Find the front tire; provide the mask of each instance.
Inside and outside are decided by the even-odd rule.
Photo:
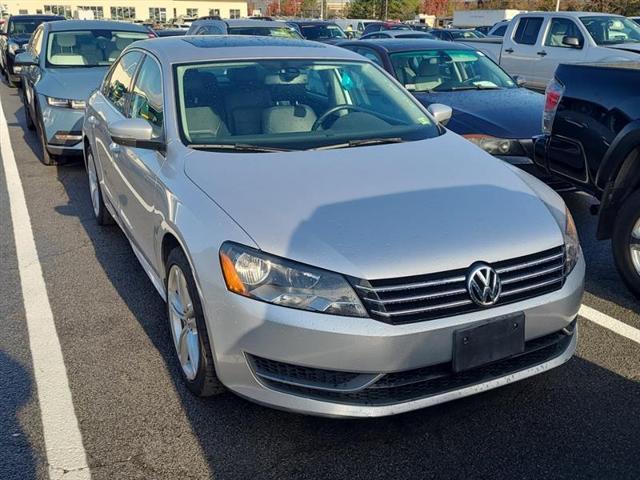
[[[225,390],[216,373],[205,320],[194,278],[188,261],[183,251],[179,248],[174,248],[168,255],[165,272],[167,272],[165,285],[167,294],[167,315],[171,335],[183,380],[189,390],[197,396],[202,397],[217,395]]]
[[[616,217],[613,230],[612,239],[612,246],[615,263],[618,271],[624,282],[632,293],[640,299],[640,191],[636,191],[624,202]]]
[[[52,166],[58,164],[58,158],[48,152],[46,139],[43,126],[36,120],[36,129],[39,140],[41,144],[42,150],[42,155],[40,159],[41,163],[47,166]],[[36,112],[38,109],[36,105]]]
[[[87,149],[87,170],[90,194],[93,211],[97,223],[102,226],[112,224],[113,220],[104,202],[97,172],[95,161],[92,153],[90,149]]]

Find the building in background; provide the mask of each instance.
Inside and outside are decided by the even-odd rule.
[[[163,23],[177,18],[217,15],[223,18],[240,18],[248,16],[247,1],[207,0],[113,0],[76,0],[72,2],[68,0],[0,0],[7,14],[54,14],[63,15],[69,18],[90,18],[99,19],[151,21]]]

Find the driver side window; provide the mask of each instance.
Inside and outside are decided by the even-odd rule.
[[[32,52],[33,56],[39,58],[42,48],[42,44],[43,28],[39,27],[33,35],[30,44],[30,48]]]
[[[567,37],[573,37],[578,39],[581,46],[584,44],[584,39],[582,34],[575,23],[571,20],[562,18],[553,18],[550,23],[550,26],[547,33],[544,45],[549,47],[572,48],[572,47],[563,43],[563,40]]]

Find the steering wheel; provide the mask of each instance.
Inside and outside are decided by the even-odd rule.
[[[478,80],[482,77],[480,75],[476,75],[474,76],[469,78],[463,81],[462,84],[465,85],[469,84],[476,80]]]
[[[312,127],[310,131],[316,131],[324,122],[330,116],[340,111],[345,110],[364,112],[367,111],[360,107],[353,105],[342,105],[331,108],[327,111],[317,118]]]

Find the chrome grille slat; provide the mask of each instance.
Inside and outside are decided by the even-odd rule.
[[[508,285],[526,280],[533,278],[550,274],[562,269],[563,269],[564,265],[559,265],[554,267],[539,271],[534,272],[529,274],[521,275],[517,277],[511,278],[506,279],[501,282],[503,286]]]
[[[413,296],[409,297],[403,297],[381,300],[375,299],[371,299],[367,298],[366,301],[369,302],[385,305],[397,303],[411,302],[434,299],[462,294],[466,293],[467,291],[464,287],[459,289],[451,290],[430,294]]]
[[[354,281],[354,286],[359,296],[372,318],[392,324],[410,323],[463,314],[525,300],[557,290],[564,285],[564,246],[554,248],[521,257],[498,262],[492,265],[501,278],[502,284],[502,292],[497,302],[489,307],[481,307],[472,301],[466,287],[466,277],[469,270],[461,269],[424,275],[367,281]]]
[[[461,282],[465,281],[465,276],[456,276],[458,277],[443,278],[445,279],[423,282],[413,283],[383,287],[371,287],[360,285],[354,285],[357,289],[370,292],[379,293],[399,291],[410,289],[417,289],[444,285],[452,283]]]
[[[519,288],[512,290],[502,292],[502,296],[509,296],[521,293],[528,291],[537,289],[562,281],[562,278],[556,278],[549,280],[535,284],[524,287]]]
[[[436,310],[457,307],[472,304],[472,300],[462,300],[460,301],[447,303],[429,307],[412,309],[403,310],[388,312],[383,312],[371,310],[373,312],[379,315],[387,317],[393,317],[412,314],[428,312]]]
[[[560,258],[564,256],[564,252],[559,252],[561,253],[544,258],[520,264],[496,269],[498,274],[502,274],[531,267],[552,261]]]

